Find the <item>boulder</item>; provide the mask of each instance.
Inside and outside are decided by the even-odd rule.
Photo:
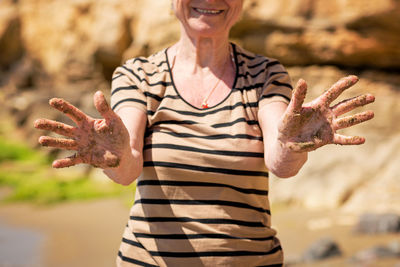
[[[303,257],[303,261],[308,262],[313,262],[322,260],[333,257],[339,256],[343,255],[340,249],[338,244],[331,238],[327,237],[325,237],[318,240],[315,242],[304,252]]]
[[[23,53],[23,48],[21,38],[21,23],[18,14],[16,6],[12,4],[12,1],[0,1],[0,70],[4,70],[9,68],[12,64],[22,57]]]
[[[158,1],[136,0],[136,8],[135,12],[137,15],[135,19],[131,23],[132,35],[134,36],[134,40],[124,56],[124,60],[133,57],[147,55],[158,51],[176,42],[179,38],[179,23],[172,11],[170,1]]]
[[[400,213],[400,194],[399,175],[400,167],[398,161],[400,157],[400,135],[390,136],[386,141],[382,142],[374,151],[374,158],[381,161],[380,169],[375,169],[375,178],[371,179],[366,179],[352,194],[342,208],[343,211],[352,213],[375,212],[393,212]]]
[[[106,73],[106,78],[110,79],[110,69],[114,69],[121,61],[123,52],[130,45],[132,38],[129,27],[130,18],[126,12],[122,12],[127,1],[120,1],[104,0],[98,1],[88,0],[62,1],[58,0],[49,2],[44,0],[21,0],[19,6],[23,40],[28,54],[41,63],[45,71],[54,76],[58,76],[67,80],[73,80],[91,77],[98,67]]]
[[[40,62],[45,70],[53,75],[57,74],[62,77],[73,80],[90,77],[95,71],[100,71],[109,80],[112,71],[121,61],[134,56],[147,55],[166,47],[178,40],[180,28],[178,20],[172,14],[169,1],[124,0],[120,1],[104,0],[78,0],[70,1],[20,0],[17,6],[9,4],[2,19],[7,21],[9,35],[16,36],[21,33],[24,49],[28,55]],[[379,6],[370,4],[367,0],[349,1],[332,1],[328,2],[320,0],[295,1],[246,0],[242,18],[232,30],[232,39],[248,49],[277,58],[287,65],[333,64],[347,67],[400,68],[399,32],[400,24],[398,17],[400,13],[400,2],[393,0],[382,0]],[[20,55],[22,49],[17,46],[9,46],[15,50],[14,55]],[[13,1],[1,1],[2,6]]]
[[[393,0],[383,0],[378,6],[367,0],[347,1],[336,1],[310,0],[306,1],[300,0],[289,1],[254,0],[247,1],[243,18],[233,30],[233,37],[242,39],[244,46],[263,54],[280,59],[283,64],[291,65],[330,64],[351,67],[360,66],[378,68],[400,68],[400,49],[398,45],[400,38],[400,22],[397,18],[400,14],[400,2]]]
[[[360,216],[359,221],[354,230],[358,233],[367,234],[372,234],[393,233],[400,233],[400,215],[391,213],[381,214],[367,213]]]
[[[350,263],[357,264],[357,266],[374,266],[374,264],[377,260],[381,259],[392,258],[396,258],[400,257],[400,253],[399,248],[400,244],[399,241],[393,241],[393,242],[387,245],[380,245],[365,249],[358,252],[353,256],[350,259]]]

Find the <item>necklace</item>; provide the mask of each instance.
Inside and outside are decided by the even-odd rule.
[[[227,67],[228,64],[225,61],[221,75],[221,79],[218,78],[217,82],[215,84],[204,99],[203,100],[201,106],[202,110],[203,109],[209,108],[208,101],[208,100],[212,94],[218,86],[221,80],[225,74]],[[230,58],[234,66],[235,62],[231,45],[230,47],[229,45],[230,54]],[[175,54],[173,58],[171,66],[171,70],[172,70],[175,64],[176,58],[177,53],[178,55],[179,49]]]

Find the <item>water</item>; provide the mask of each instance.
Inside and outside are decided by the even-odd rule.
[[[44,242],[44,238],[43,234],[28,229],[15,227],[8,225],[0,218],[0,267],[36,267],[43,266],[41,263],[41,255],[42,247]]]

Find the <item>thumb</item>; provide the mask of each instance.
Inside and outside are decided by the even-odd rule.
[[[298,130],[299,116],[301,113],[307,90],[307,86],[306,82],[302,79],[300,79],[292,93],[292,98],[285,112],[284,113],[278,128],[282,135],[287,135],[291,136]]]
[[[115,115],[114,113],[108,104],[103,93],[101,91],[97,91],[94,95],[94,104],[97,110],[100,114],[103,117],[107,120],[108,120],[112,119]]]
[[[295,113],[299,113],[301,110],[306,96],[307,90],[307,84],[305,80],[301,79],[297,82],[297,84],[292,94],[292,99],[289,105],[289,110],[290,110]]]

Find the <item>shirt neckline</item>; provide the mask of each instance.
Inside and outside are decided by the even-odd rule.
[[[191,107],[197,110],[204,110],[204,111],[212,109],[217,107],[224,103],[231,95],[234,90],[235,87],[236,89],[236,84],[238,79],[239,67],[237,56],[236,45],[232,43],[229,44],[233,47],[232,48],[235,65],[235,76],[233,84],[231,89],[228,95],[222,100],[218,103],[214,105],[207,108],[200,108],[195,106],[182,97],[182,96],[177,89],[174,81],[168,56],[167,52],[170,47],[166,48],[164,52],[168,68],[168,70],[171,81],[172,86],[176,93],[183,102],[184,102]]]

